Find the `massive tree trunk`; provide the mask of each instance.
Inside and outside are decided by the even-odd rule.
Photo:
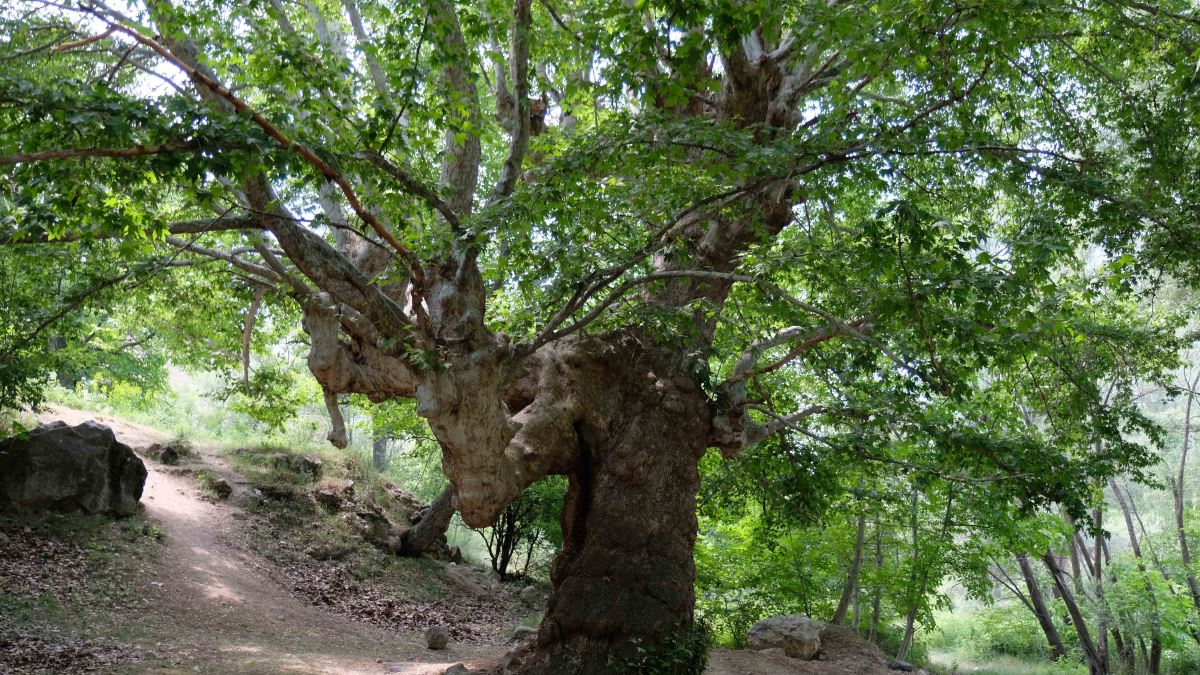
[[[177,31],[170,2],[150,2],[151,16],[160,29],[158,40],[127,26],[113,26],[180,68],[206,103],[227,113],[240,112],[316,174],[321,212],[336,227],[333,242],[292,213],[265,172],[239,178],[237,198],[276,241],[288,266],[256,234],[251,240],[263,263],[249,266],[252,274],[291,288],[303,311],[303,328],[310,337],[309,369],[322,388],[332,424],[329,442],[344,448],[348,433],[338,405],[339,394],[362,394],[374,402],[410,397],[441,445],[443,466],[467,526],[486,527],[531,484],[547,474],[568,475],[570,484],[563,511],[564,546],[552,569],[553,594],[534,648],[519,665],[527,672],[607,673],[628,670],[643,647],[660,646],[692,628],[696,491],[699,459],[709,446],[731,456],[813,415],[837,414],[819,403],[784,414],[763,409],[749,383],[761,372],[781,367],[829,339],[864,335],[871,327],[866,318],[838,317],[776,288],[773,293],[796,310],[796,322],[748,342],[716,394],[701,389],[693,374],[706,367],[720,313],[735,283],[771,286],[770,280],[741,274],[741,253],[778,235],[795,217],[801,183],[794,173],[747,176],[713,211],[705,199],[685,208],[663,229],[648,220],[649,238],[629,259],[581,278],[576,292],[536,333],[513,340],[487,323],[489,291],[478,262],[490,226],[465,225],[477,202],[505,202],[521,180],[531,133],[529,106],[531,0],[513,0],[508,53],[499,58],[494,93],[510,141],[489,198],[481,199],[484,114],[474,62],[453,1],[425,0],[424,20],[436,36],[437,90],[455,112],[445,120],[439,184],[427,185],[383,152],[363,151],[339,168],[254,110],[199,60],[200,51]],[[713,47],[722,64],[719,94],[672,113],[704,115],[738,129],[750,129],[764,149],[794,132],[803,117],[805,96],[831,83],[842,67],[835,50],[800,52],[790,37],[773,46],[754,30]],[[437,217],[436,236],[415,250],[369,199],[380,178]],[[645,305],[687,318],[657,338],[627,319],[626,328],[603,333],[593,324],[621,299],[637,291]],[[334,54],[345,54],[344,42],[310,2],[318,40]],[[393,95],[367,49],[364,57],[383,100]],[[278,19],[284,34],[301,34],[281,10]],[[448,516],[449,491],[433,510]],[[786,348],[784,359],[760,365],[778,351]],[[862,150],[857,138],[846,153]],[[367,34],[355,25],[356,42]]]
[[[617,352],[602,356],[590,370],[599,379],[594,408],[574,426],[580,451],[568,474],[570,483],[563,510],[563,548],[551,570],[552,588],[548,609],[537,637],[537,651],[522,664],[523,673],[617,673],[636,663],[638,642],[655,645],[669,635],[685,636],[692,628],[694,565],[692,552],[696,535],[695,496],[699,486],[698,462],[706,447],[708,413],[704,397],[690,377],[668,358]]]

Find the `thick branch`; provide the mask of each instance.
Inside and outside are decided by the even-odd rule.
[[[455,213],[462,215],[469,213],[477,184],[482,149],[479,134],[481,117],[477,90],[472,75],[465,66],[469,61],[469,53],[453,3],[448,0],[428,0],[430,22],[442,25],[443,38],[440,42],[445,64],[442,70],[442,81],[446,91],[447,107],[452,120],[445,134],[441,181],[449,193],[448,202]],[[461,114],[453,111],[462,110]]]
[[[157,41],[128,26],[107,19],[103,19],[117,31],[127,35],[147,47],[179,69],[197,84],[226,102],[238,113],[248,115],[253,123],[265,132],[283,149],[294,151],[328,180],[337,185],[356,214],[384,240],[395,249],[408,266],[415,285],[420,286],[424,275],[418,260],[382,223],[361,204],[356,193],[345,177],[304,144],[290,138],[276,126],[208,74],[182,60]]]
[[[243,217],[219,217],[211,219],[179,221],[168,224],[165,229],[171,234],[192,234],[236,230],[262,230],[264,226],[260,219]],[[67,243],[77,241],[113,238],[125,235],[117,232],[87,233],[68,233],[52,238],[46,235],[30,236],[18,230],[0,234],[0,245],[23,244]]]
[[[63,149],[6,155],[0,156],[0,165],[13,165],[54,160],[97,157],[104,158],[128,158],[154,155],[201,151],[210,146],[195,141],[183,143],[177,143],[149,146],[140,145],[127,148],[91,148]]]
[[[510,108],[511,116],[509,127],[512,133],[508,154],[501,168],[500,176],[491,198],[492,202],[500,201],[512,193],[521,174],[521,166],[529,144],[531,125],[528,94],[529,38],[531,19],[531,0],[513,0],[513,24],[510,37],[509,69],[513,85]]]

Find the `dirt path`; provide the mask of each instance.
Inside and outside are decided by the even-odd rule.
[[[422,636],[399,634],[348,620],[299,601],[258,570],[268,563],[233,543],[239,520],[246,515],[235,506],[203,500],[192,476],[167,473],[157,462],[145,461],[149,472],[142,499],[148,517],[159,523],[165,536],[160,566],[153,578],[145,579],[150,610],[132,618],[121,629],[135,641],[172,656],[177,665],[134,672],[282,673],[399,673],[407,675],[438,675],[454,663],[484,665],[496,656],[497,647],[455,644],[438,653],[425,649]],[[91,418],[111,427],[120,440],[134,449],[167,439],[154,429],[110,417],[55,406],[41,416],[44,421],[60,419],[74,425]],[[229,470],[211,449],[200,448],[201,460],[224,474]]]

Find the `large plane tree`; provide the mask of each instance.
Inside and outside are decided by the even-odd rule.
[[[529,672],[613,672],[649,646],[677,644],[692,628],[698,460],[713,448],[732,460],[755,446],[795,465],[795,500],[805,500],[804,469],[815,454],[923,474],[975,490],[996,513],[1064,504],[1083,520],[1081,494],[1123,466],[1146,465],[1146,452],[1120,436],[1139,422],[1127,395],[1144,352],[1170,335],[1104,309],[1156,279],[1149,273],[1195,249],[1193,140],[1197,21],[1188,2],[848,0],[228,0],[118,2],[14,0],[0,12],[0,237],[15,254],[54,245],[81,268],[102,259],[117,272],[74,290],[68,308],[106,297],[128,280],[177,270],[196,282],[236,286],[253,314],[299,312],[310,341],[309,368],[325,393],[335,446],[346,443],[338,397],[411,398],[436,435],[463,520],[485,527],[532,482],[551,473],[570,478],[550,606],[523,667]],[[5,329],[4,392],[23,393],[45,322]]]

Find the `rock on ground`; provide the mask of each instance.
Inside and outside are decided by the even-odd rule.
[[[762,650],[781,647],[789,657],[807,660],[811,660],[821,648],[820,630],[818,625],[805,615],[799,614],[773,617],[756,622],[747,632],[747,647],[752,650]]]
[[[718,649],[712,651],[705,675],[894,675],[895,671],[888,669],[887,659],[877,646],[863,639],[847,628],[834,625],[825,625],[820,632],[822,648],[814,660],[806,661],[789,657],[779,649],[760,651]]]
[[[449,633],[446,628],[439,626],[431,626],[425,632],[426,645],[428,649],[438,650],[447,648],[449,640]]]
[[[72,427],[63,422],[53,422],[38,427],[27,434],[0,441],[0,509],[23,511],[55,510],[60,511],[82,510],[85,514],[110,513],[121,516],[131,515],[137,511],[147,475],[145,465],[129,447],[117,441],[110,427],[89,421]]]
[[[522,589],[519,595],[520,600],[523,604],[532,609],[541,605],[543,601],[542,594],[536,586],[530,585]]]

